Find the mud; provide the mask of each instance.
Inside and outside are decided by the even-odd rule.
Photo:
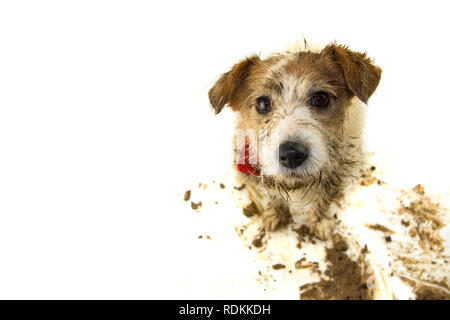
[[[321,274],[321,272],[319,269],[319,263],[317,262],[307,262],[306,258],[304,257],[295,262],[295,269],[302,269],[309,268],[316,272],[316,273]]]
[[[416,296],[416,300],[450,300],[450,294],[438,288],[425,286],[421,286],[415,290]]]
[[[354,261],[349,258],[345,252],[348,248],[346,243],[341,237],[337,237],[334,241],[334,245],[331,249],[326,248],[326,258],[330,265],[325,274],[330,279],[326,280],[324,279],[318,282],[304,285],[300,287],[300,298],[306,300],[369,300],[373,298],[373,291],[367,281],[370,275],[364,272],[362,268],[363,260]]]
[[[380,211],[380,214],[388,214],[397,219],[388,220],[393,230],[379,223],[364,224],[367,228],[381,234],[392,259],[389,263],[389,275],[399,277],[410,287],[418,300],[450,300],[450,291],[445,273],[448,268],[448,256],[444,251],[444,244],[439,232],[444,225],[445,211],[440,206],[438,197],[427,195],[424,187],[419,184],[409,190],[405,190],[391,187],[376,176],[376,167],[371,167],[363,171],[357,183],[365,188],[377,182],[378,186],[373,186],[376,192],[380,186],[398,194],[395,205],[388,211]],[[373,276],[370,272],[366,261],[370,252],[367,246],[362,244],[356,257],[347,255],[348,246],[345,240],[346,234],[342,233],[327,243],[329,247],[325,249],[325,266],[316,261],[310,261],[305,257],[299,257],[294,266],[285,265],[283,259],[276,260],[266,266],[272,270],[281,270],[286,268],[307,269],[319,276],[320,281],[301,285],[299,289],[301,299],[312,300],[369,300],[374,298]],[[245,232],[248,249],[256,248],[258,253],[264,252],[271,241],[271,233],[266,234],[261,228],[256,235]],[[291,227],[297,236],[297,247],[301,249],[322,242],[305,226]],[[260,214],[256,203],[252,202],[242,209],[242,213],[249,218]],[[334,202],[339,209],[346,210],[345,195],[338,195]],[[196,211],[202,207],[202,202],[191,202],[191,208]],[[236,229],[239,236],[243,236],[247,223]],[[243,191],[247,185],[233,185],[232,190]],[[191,190],[186,190],[183,201],[191,200]],[[211,240],[211,236],[203,235],[197,238]],[[205,190],[208,185],[199,183],[199,188]],[[225,185],[221,182],[218,187],[225,189]],[[260,219],[250,219],[253,224]],[[333,217],[340,222],[336,213]],[[402,236],[407,236],[406,241],[402,240]],[[270,271],[266,276],[271,277]]]
[[[315,244],[317,239],[315,236],[309,229],[306,225],[302,225],[300,228],[294,229],[292,230],[297,233],[298,237],[298,242],[297,247],[300,248],[301,248],[303,242],[307,241],[313,243],[311,244]]]
[[[444,225],[441,219],[439,203],[435,203],[430,197],[425,194],[425,189],[419,184],[412,189],[419,197],[411,201],[409,205],[403,205],[399,210],[399,214],[406,216],[402,221],[402,225],[409,228],[409,235],[413,238],[418,238],[418,242],[424,251],[431,250],[437,252],[442,252],[444,249],[443,240],[439,232],[439,231]]]
[[[436,284],[427,284],[422,282],[420,283],[408,278],[402,277],[402,280],[412,287],[414,292],[416,296],[416,300],[450,300],[450,292],[446,284],[441,282]]]
[[[386,227],[382,225],[378,224],[372,224],[370,225],[365,225],[369,228],[373,230],[382,232],[390,234],[393,234],[394,232]]]
[[[254,202],[251,202],[247,207],[243,208],[243,213],[246,217],[250,218],[251,217],[259,214],[258,210]]]
[[[195,203],[191,201],[191,207],[193,210],[197,210],[202,207],[202,203],[201,201],[197,203]]]
[[[417,300],[450,300],[450,291],[448,287],[448,278],[442,276],[448,268],[446,264],[448,254],[445,253],[444,241],[441,236],[440,231],[444,224],[443,219],[445,216],[445,208],[440,206],[439,199],[428,195],[422,185],[418,184],[410,191],[402,191],[402,195],[398,199],[400,203],[400,208],[397,213],[402,216],[401,224],[405,229],[406,233],[414,244],[402,245],[403,253],[396,255],[396,260],[400,262],[408,272],[409,278],[405,277],[400,278],[412,288]]]
[[[187,190],[184,195],[184,201],[189,201],[191,196],[191,190]]]
[[[263,240],[266,232],[262,231],[252,240],[252,245],[257,248],[261,248],[263,245]]]
[[[360,177],[360,181],[359,181],[362,186],[369,186],[378,181],[378,179],[373,175],[376,169],[377,168],[373,166],[363,171],[362,172]],[[379,185],[381,182],[380,180]]]

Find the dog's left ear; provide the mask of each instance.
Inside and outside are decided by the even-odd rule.
[[[252,56],[241,61],[234,65],[231,70],[220,77],[209,91],[208,93],[210,102],[217,115],[223,108],[227,104],[236,109],[238,106],[239,102],[243,100],[243,95],[249,74],[252,67],[260,61],[259,56]]]
[[[373,94],[379,83],[381,76],[382,69],[372,64],[372,60],[365,55],[367,54],[351,51],[345,46],[333,44],[329,44],[322,50],[322,54],[331,56],[341,67],[348,87],[352,93],[356,95],[362,102],[367,103],[369,97]]]

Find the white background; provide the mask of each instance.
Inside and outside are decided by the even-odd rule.
[[[384,70],[380,86],[369,102],[368,134],[380,158],[385,159],[384,171],[399,185],[411,186],[420,182],[435,192],[447,192],[449,175],[449,80],[450,68],[448,32],[450,26],[446,1],[296,1],[1,1],[0,6],[0,298],[192,298],[189,287],[179,291],[181,280],[200,275],[188,274],[184,267],[196,249],[176,238],[180,229],[190,229],[189,219],[180,217],[175,204],[186,189],[209,177],[220,177],[229,165],[229,111],[214,117],[207,101],[207,92],[218,76],[246,55],[280,50],[304,36],[310,41],[323,44],[336,40],[356,50],[367,51]]]

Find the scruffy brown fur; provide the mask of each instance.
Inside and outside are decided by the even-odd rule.
[[[217,114],[228,104],[237,114],[236,130],[242,132],[263,132],[257,136],[252,154],[258,153],[258,161],[255,165],[261,169],[261,175],[246,174],[238,171],[239,178],[249,186],[251,196],[263,214],[266,229],[275,230],[289,220],[290,215],[307,215],[307,225],[322,239],[328,238],[334,227],[328,208],[331,202],[342,191],[353,171],[360,165],[359,132],[350,132],[347,128],[360,119],[350,119],[348,110],[356,97],[365,104],[377,87],[381,76],[381,69],[373,64],[366,54],[352,51],[348,47],[335,44],[330,44],[318,52],[309,51],[290,52],[272,55],[262,60],[259,56],[248,57],[233,66],[231,70],[220,77],[209,92],[210,103]],[[279,140],[300,142],[309,148],[308,160],[298,168],[288,169],[277,166],[277,144],[274,148],[268,141],[276,136]],[[312,98],[318,92],[325,92],[331,101],[325,109],[316,108],[311,104]],[[261,114],[255,111],[256,102],[259,97],[270,99],[271,109],[267,114]],[[238,154],[242,152],[242,146],[235,146]]]

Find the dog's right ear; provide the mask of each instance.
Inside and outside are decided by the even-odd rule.
[[[252,56],[241,61],[234,65],[231,70],[220,77],[209,91],[208,93],[210,102],[216,114],[220,112],[226,104],[230,105],[232,107],[237,107],[240,101],[244,99],[243,93],[245,92],[246,83],[252,67],[261,61],[258,56]]]

